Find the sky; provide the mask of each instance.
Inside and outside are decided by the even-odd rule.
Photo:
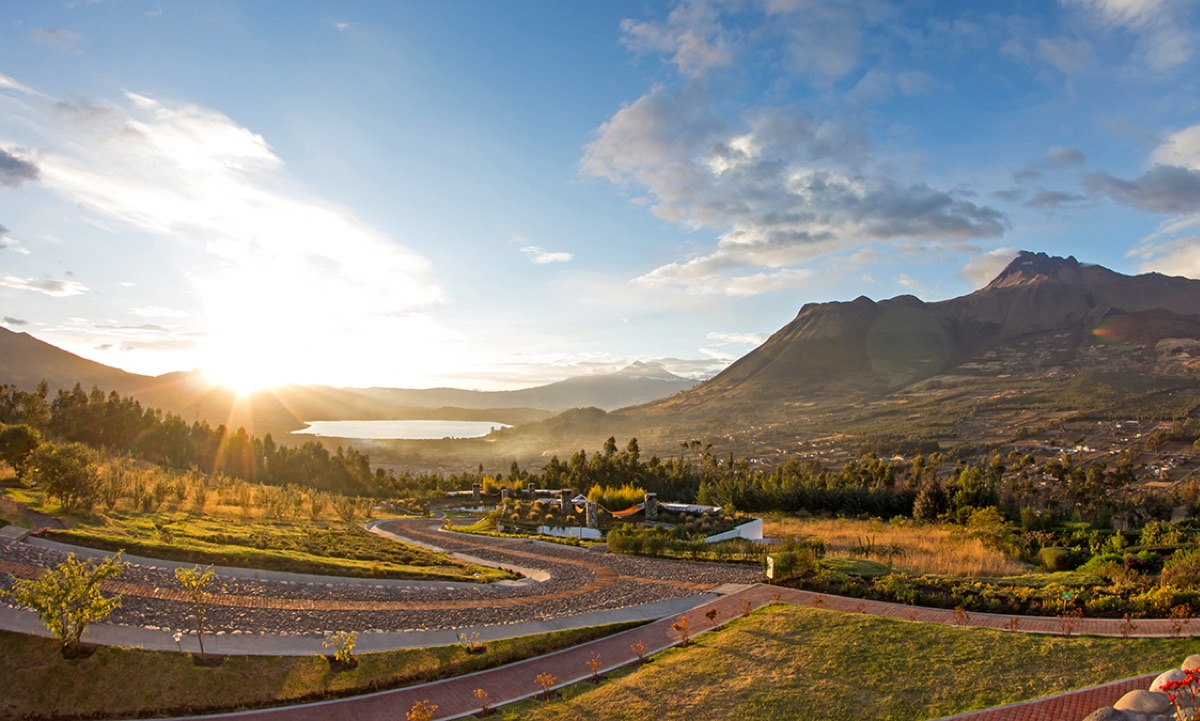
[[[1186,0],[1064,0],[1056,2],[824,2],[820,0],[393,2],[94,0],[5,0],[0,12],[0,324],[109,365],[148,375],[195,368],[241,388],[284,381],[349,386],[519,388],[654,360],[681,375],[704,378],[753,349],[810,302],[913,294],[930,301],[982,288],[1021,249],[1068,255],[1118,271],[1200,276],[1200,5]]]

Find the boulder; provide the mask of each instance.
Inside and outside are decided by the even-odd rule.
[[[1200,654],[1194,654],[1187,657],[1181,666],[1181,669],[1188,671],[1194,670],[1200,667]]]
[[[1185,673],[1180,669],[1176,668],[1165,672],[1158,676],[1151,684],[1149,690],[1152,691],[1161,691],[1164,684],[1175,681],[1182,681],[1185,677]]]
[[[1129,711],[1134,713],[1150,715],[1168,714],[1171,710],[1171,704],[1165,693],[1154,691],[1147,691],[1138,689],[1128,692],[1115,703],[1113,708],[1123,711]]]
[[[1111,707],[1104,707],[1094,711],[1086,717],[1083,721],[1129,721],[1129,717],[1124,712]]]

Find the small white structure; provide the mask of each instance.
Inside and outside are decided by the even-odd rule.
[[[538,526],[536,531],[540,534],[564,538],[577,538],[585,540],[599,540],[604,536],[598,529],[575,526],[564,527]]]
[[[732,540],[738,538],[743,538],[757,542],[764,542],[764,525],[762,519],[754,519],[728,531],[710,536],[703,539],[707,543],[717,543],[723,541]]]

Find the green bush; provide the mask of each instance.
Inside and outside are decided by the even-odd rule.
[[[1041,549],[1038,554],[1038,563],[1045,571],[1052,572],[1071,570],[1070,552],[1061,547],[1054,546]]]
[[[1113,566],[1122,566],[1124,562],[1124,555],[1117,553],[1103,553],[1095,555],[1077,569],[1080,572],[1108,577],[1112,577]]]
[[[1176,551],[1164,565],[1160,579],[1160,585],[1182,590],[1193,590],[1200,589],[1200,548]]]

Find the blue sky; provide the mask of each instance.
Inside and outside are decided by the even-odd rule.
[[[703,2],[177,2],[79,0],[72,2],[6,2],[0,10],[0,314],[5,325],[111,365],[149,374],[197,367],[241,385],[295,380],[343,385],[522,387],[653,359],[686,376],[715,372],[790,320],[805,302],[912,294],[933,301],[979,288],[1021,248],[1074,256],[1128,273],[1152,270],[1200,278],[1200,74],[1195,73],[1200,9],[1185,0],[1065,0],[1060,3],[831,3],[802,0]]]

